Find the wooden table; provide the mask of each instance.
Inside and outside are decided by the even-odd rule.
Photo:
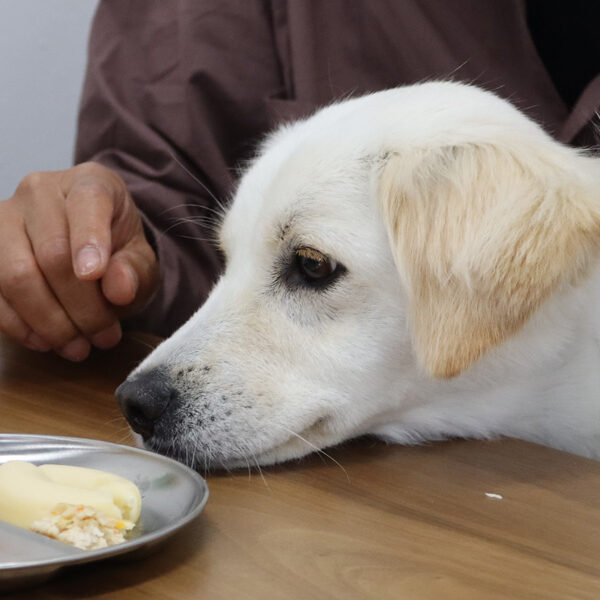
[[[600,598],[600,463],[512,439],[498,442],[457,441],[412,448],[386,445],[372,440],[360,440],[330,452],[343,468],[316,455],[297,463],[262,470],[263,474],[243,472],[208,475],[211,498],[200,517],[144,560],[103,562],[72,568],[42,587],[13,593],[6,598],[30,599],[84,598],[147,599],[354,599],[553,599]],[[55,356],[34,354],[0,338],[0,431],[77,436],[129,444],[133,441],[112,397],[113,390],[149,348],[143,338],[131,336],[115,350],[96,354],[83,364],[70,364]]]

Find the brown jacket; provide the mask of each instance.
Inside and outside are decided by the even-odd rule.
[[[221,269],[220,256],[211,242],[220,207],[230,199],[239,166],[251,156],[257,141],[281,120],[299,117],[332,100],[428,79],[443,78],[472,82],[508,98],[557,137],[569,143],[592,143],[591,118],[600,104],[599,48],[597,30],[589,28],[596,47],[584,46],[584,56],[571,56],[560,48],[560,36],[551,32],[553,25],[559,33],[568,25],[558,14],[548,21],[546,9],[552,1],[490,0],[102,0],[99,5],[90,40],[88,69],[81,105],[76,161],[95,160],[120,172],[143,214],[149,237],[157,249],[163,275],[161,288],[147,309],[129,325],[167,336],[200,306]],[[573,41],[581,36],[573,35],[561,43],[577,54]],[[584,66],[578,72],[569,69],[574,63]]]

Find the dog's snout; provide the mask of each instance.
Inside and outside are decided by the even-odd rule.
[[[154,370],[142,374],[132,379],[128,379],[117,388],[115,395],[120,408],[133,429],[145,439],[149,438],[153,432],[155,424],[164,412],[175,394],[175,390],[170,383],[168,377],[160,371]]]

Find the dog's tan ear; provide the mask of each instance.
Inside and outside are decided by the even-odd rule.
[[[600,246],[600,204],[585,185],[555,166],[536,159],[519,160],[516,154],[490,146],[467,145],[412,152],[408,155],[394,154],[387,158],[380,177],[379,195],[397,265],[408,293],[410,326],[417,354],[426,371],[437,377],[457,376],[491,348],[516,332],[552,291],[581,277]]]

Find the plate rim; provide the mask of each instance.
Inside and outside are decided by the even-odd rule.
[[[23,570],[47,567],[61,568],[129,553],[167,538],[196,518],[204,508],[208,500],[210,494],[207,482],[201,475],[186,465],[166,456],[133,446],[89,438],[38,434],[0,433],[0,442],[9,438],[53,441],[63,442],[96,448],[104,446],[117,449],[125,450],[130,453],[146,455],[156,460],[174,465],[193,479],[202,491],[202,496],[196,506],[188,513],[174,522],[166,526],[135,539],[111,546],[94,550],[82,550],[80,555],[76,554],[26,562],[0,562],[0,580],[10,572],[14,572],[15,576],[20,576]]]

